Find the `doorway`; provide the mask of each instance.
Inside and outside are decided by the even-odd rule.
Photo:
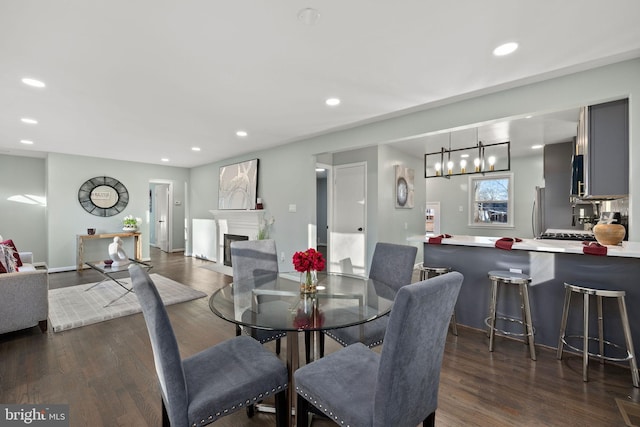
[[[149,225],[150,231],[150,244],[158,248],[164,252],[170,252],[171,244],[172,227],[171,218],[171,207],[173,196],[173,188],[171,182],[164,182],[152,181],[150,184],[151,200],[150,207]]]
[[[332,220],[329,225],[329,270],[333,271],[361,275],[367,275],[366,254],[366,162],[359,162],[343,165],[333,166],[333,181],[331,185],[332,193],[331,201],[332,209]]]
[[[316,167],[316,248],[323,256],[325,260],[329,260],[328,254],[329,250],[329,232],[331,191],[331,166],[326,164],[318,163]]]

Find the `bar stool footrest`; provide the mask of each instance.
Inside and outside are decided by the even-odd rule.
[[[627,353],[627,357],[622,358],[618,358],[607,356],[601,355],[597,353],[587,352],[589,356],[596,358],[613,362],[622,362],[631,360],[633,357],[626,348],[619,345],[606,340],[601,340],[604,344],[621,350]],[[568,335],[564,337],[563,336],[562,341],[565,346],[577,353],[582,354],[584,350],[573,346],[567,342],[566,338],[574,338],[582,340],[585,336],[577,335]],[[587,339],[594,342],[599,342],[600,340],[596,337],[588,337]]]
[[[535,334],[535,327],[531,326],[532,333],[519,333],[502,330],[494,326],[492,327],[490,321],[492,317],[487,317],[484,321],[485,325],[490,328],[499,333],[506,336],[525,337]],[[519,319],[503,316],[496,316],[496,320],[501,320],[510,322],[514,323],[518,323],[524,326],[526,323]]]

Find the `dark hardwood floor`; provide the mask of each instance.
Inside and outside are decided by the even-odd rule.
[[[436,426],[625,426],[615,399],[638,403],[640,391],[632,387],[629,369],[625,366],[590,364],[590,382],[583,383],[581,377],[581,358],[571,355],[558,362],[552,349],[538,348],[538,361],[530,361],[527,347],[519,342],[498,337],[494,353],[488,352],[488,338],[480,331],[459,326],[459,336],[448,335],[441,377]],[[148,336],[142,315],[138,314],[59,333],[41,334],[37,327],[0,336],[0,403],[70,404],[70,426],[159,426],[161,411],[159,390]],[[188,356],[234,335],[235,327],[210,313],[207,298],[169,306],[168,310],[183,356]],[[202,267],[209,262],[151,249],[153,271],[209,294],[229,282],[231,278]],[[222,419],[213,425],[232,427],[275,425],[274,415],[261,413],[250,419],[241,411]],[[96,281],[100,278],[92,271],[85,270],[81,272],[54,273],[50,275],[50,287],[55,288]],[[333,426],[328,420],[316,419],[313,426]],[[328,339],[326,352],[332,352],[340,347]],[[280,358],[284,359],[286,352],[284,339]],[[268,348],[274,350],[274,343],[268,343]]]

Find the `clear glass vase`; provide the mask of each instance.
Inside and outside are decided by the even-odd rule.
[[[316,293],[317,289],[318,278],[316,270],[309,270],[305,272],[301,272],[300,279],[300,292],[305,294]]]

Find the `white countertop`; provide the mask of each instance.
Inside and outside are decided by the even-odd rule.
[[[551,252],[566,253],[583,254],[583,246],[581,241],[574,241],[543,239],[522,239],[522,242],[514,242],[511,250],[523,250],[543,252]],[[495,243],[500,237],[473,236],[463,235],[456,235],[450,238],[443,238],[441,244],[446,245],[470,246],[481,247],[495,247]],[[625,241],[620,245],[613,246],[608,244],[607,248],[607,256],[640,258],[640,242],[629,242]],[[408,242],[419,242],[428,243],[429,238],[422,235],[408,237]]]

